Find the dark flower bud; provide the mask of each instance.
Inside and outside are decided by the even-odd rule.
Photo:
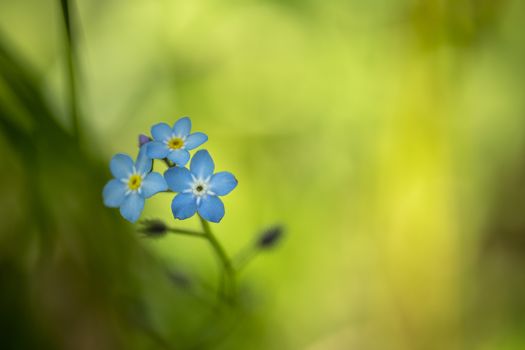
[[[168,230],[168,228],[164,222],[160,220],[156,219],[152,220],[144,220],[141,222],[142,226],[138,231],[149,237],[154,237],[152,238],[160,237],[166,234]]]
[[[179,271],[170,271],[169,273],[169,277],[172,283],[181,288],[186,288],[184,289],[190,288],[192,283],[191,282],[190,278],[185,274]]]
[[[281,225],[276,225],[267,229],[261,233],[257,242],[257,246],[261,249],[270,249],[277,245],[281,239],[283,235],[284,229]]]
[[[140,134],[138,137],[139,148],[143,146],[145,144],[153,140],[148,136],[143,134]]]

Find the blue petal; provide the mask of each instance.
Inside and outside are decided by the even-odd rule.
[[[192,181],[192,177],[190,172],[187,168],[179,167],[174,167],[167,170],[164,174],[165,179],[169,188],[170,189],[175,192],[182,192],[185,190],[190,188]]]
[[[149,173],[151,171],[152,167],[152,160],[147,155],[147,150],[148,146],[147,145],[143,145],[140,149],[135,165],[137,172],[141,174]]]
[[[169,152],[169,153],[167,157],[178,166],[184,166],[188,161],[190,157],[190,156],[189,152],[183,149],[179,149]]]
[[[238,182],[236,178],[231,173],[227,172],[218,172],[211,177],[210,184],[210,190],[219,196],[223,196],[229,193],[236,187]]]
[[[172,129],[168,124],[164,123],[158,123],[151,128],[151,133],[153,137],[156,141],[163,141],[170,138],[172,133]]]
[[[110,170],[113,176],[118,179],[125,178],[129,177],[129,176],[133,171],[133,164],[134,166],[132,159],[128,155],[124,154],[117,154],[110,160]]]
[[[207,150],[200,150],[196,152],[192,159],[190,167],[191,171],[197,178],[204,179],[213,174],[214,168],[214,164],[212,159]]]
[[[222,219],[225,213],[224,205],[218,197],[214,196],[207,196],[202,199],[198,211],[202,218],[206,219],[205,220],[217,223]]]
[[[133,223],[137,221],[143,211],[145,199],[137,193],[130,193],[126,198],[122,204],[120,208],[120,212],[123,217],[127,220]]]
[[[150,173],[144,178],[141,189],[142,193],[145,198],[148,198],[157,193],[162,191],[166,191],[168,189],[166,181],[162,175],[155,172]]]
[[[115,208],[119,207],[125,199],[127,189],[127,185],[121,181],[116,179],[113,179],[106,184],[103,190],[103,200],[104,204],[108,207]]]
[[[152,141],[146,144],[147,148],[147,156],[153,159],[162,159],[166,157],[168,155],[169,151],[167,145],[161,142],[156,141]]]
[[[199,146],[201,145],[208,140],[208,136],[205,134],[201,132],[197,132],[188,136],[185,142],[185,149],[190,150],[194,149]]]
[[[186,136],[190,133],[191,129],[191,122],[189,118],[187,117],[183,117],[176,122],[173,127],[173,133],[177,136],[181,137]]]
[[[172,212],[174,217],[182,220],[190,217],[194,215],[197,209],[196,201],[193,195],[189,194],[178,194],[173,200],[171,206]]]

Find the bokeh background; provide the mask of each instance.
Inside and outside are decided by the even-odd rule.
[[[518,0],[285,0],[218,1],[214,0],[128,0],[70,1],[80,140],[73,137],[67,47],[60,1],[47,0],[0,0],[0,349],[440,349],[525,349],[525,4]],[[144,238],[114,210],[102,207],[101,189],[110,176],[107,165],[114,152],[137,153],[137,136],[159,121],[170,122],[189,114],[195,130],[209,134],[206,147],[214,157],[217,169],[232,171],[240,181],[237,189],[225,199],[226,217],[213,229],[231,256],[251,242],[263,228],[278,223],[286,227],[286,236],[275,250],[258,255],[239,275],[240,303],[234,310],[219,311],[211,304],[218,271],[208,245],[196,239],[171,235],[157,239]],[[171,194],[161,194],[148,201],[143,217],[163,219],[178,227],[198,228],[197,218],[174,223],[169,208]]]

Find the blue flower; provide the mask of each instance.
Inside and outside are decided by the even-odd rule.
[[[122,154],[117,154],[111,159],[110,166],[111,173],[115,177],[107,183],[103,190],[103,200],[105,205],[109,207],[115,208],[119,207],[121,215],[127,220],[133,223],[137,221],[143,211],[145,199],[150,197],[159,192],[167,190],[167,185],[165,180],[161,174],[155,172],[151,172],[152,166],[152,160],[146,156],[146,145],[141,147],[135,164],[128,155]]]
[[[193,157],[190,166],[190,170],[183,167],[174,167],[167,170],[164,175],[169,188],[173,191],[179,193],[174,198],[171,206],[174,217],[181,220],[191,217],[197,212],[203,219],[213,222],[219,222],[224,215],[225,211],[223,203],[217,196],[223,196],[231,192],[236,186],[238,182],[234,176],[228,172],[219,172],[214,174],[214,163],[209,153],[205,150],[199,150]]]
[[[178,166],[184,166],[190,158],[189,150],[194,149],[207,141],[208,136],[201,132],[196,132],[190,135],[191,127],[191,120],[187,117],[183,117],[176,122],[172,129],[167,123],[160,123],[155,125],[150,129],[154,140],[148,143],[147,154],[151,159],[162,159],[167,158],[173,162]]]

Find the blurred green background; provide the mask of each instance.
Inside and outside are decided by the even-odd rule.
[[[0,333],[1,349],[366,349],[525,349],[525,4],[518,0],[328,0],[168,1],[134,0],[74,1],[72,11],[81,138],[79,147],[72,131],[64,25],[59,0],[0,0]],[[239,276],[240,304],[233,310],[217,311],[205,285],[213,290],[218,273],[210,247],[198,240],[174,235],[146,240],[114,210],[102,207],[101,190],[110,175],[107,165],[114,152],[137,153],[137,135],[160,121],[172,123],[182,115],[190,115],[195,130],[210,135],[205,147],[214,157],[217,169],[234,172],[240,186],[225,199],[226,217],[212,228],[231,256],[251,242],[261,229],[278,222],[286,227],[286,237],[278,248],[256,258]],[[179,227],[198,228],[197,218],[174,223],[169,207],[172,195],[160,194],[147,202],[143,218],[161,218]],[[164,271],[177,272],[175,285]]]

